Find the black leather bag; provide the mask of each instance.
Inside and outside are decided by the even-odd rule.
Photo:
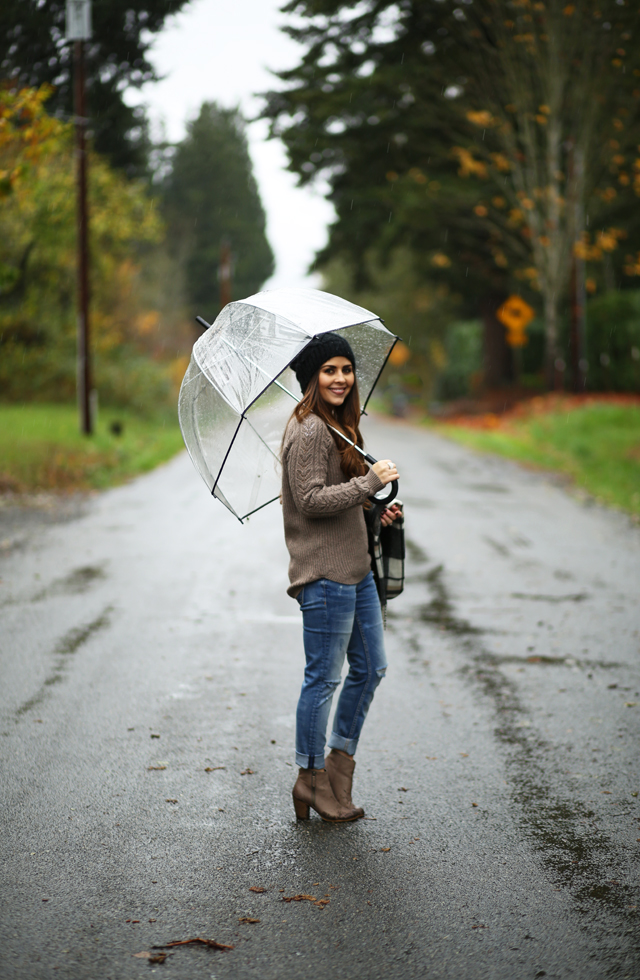
[[[381,517],[386,507],[384,503],[379,503],[374,499],[368,501],[364,511],[368,537],[368,548],[371,559],[371,565],[383,613],[386,612],[386,605],[389,600],[401,594],[404,588],[405,539],[404,534],[404,513],[401,501],[395,500],[394,505],[400,508],[402,514],[388,526],[382,526]]]

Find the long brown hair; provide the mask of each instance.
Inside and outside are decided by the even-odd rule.
[[[359,447],[363,447],[363,440],[359,429],[360,409],[360,402],[357,381],[354,374],[354,384],[341,406],[336,406],[332,409],[321,397],[319,383],[319,369],[309,383],[302,399],[293,411],[291,418],[295,417],[299,423],[310,414],[315,414],[329,426],[341,430]],[[359,452],[329,428],[341,458],[340,464],[342,472],[349,478],[364,475],[368,468]]]

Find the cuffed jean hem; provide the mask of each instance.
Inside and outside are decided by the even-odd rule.
[[[318,769],[325,769],[325,761],[324,756],[313,756],[303,755],[297,752],[296,753],[295,760],[298,767],[305,769],[309,768]],[[309,764],[311,758],[311,766]]]
[[[355,754],[359,740],[356,738],[351,739],[340,736],[336,732],[332,732],[327,744],[330,749],[336,749],[341,750],[352,756]]]

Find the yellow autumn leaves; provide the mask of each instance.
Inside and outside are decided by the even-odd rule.
[[[0,289],[10,302],[13,289],[20,285],[20,319],[57,323],[62,331],[73,331],[75,318],[72,309],[75,286],[75,169],[72,125],[47,115],[45,104],[51,89],[44,85],[40,89],[0,90]],[[141,183],[132,181],[112,169],[102,158],[92,155],[90,162],[89,197],[90,218],[92,313],[97,347],[109,350],[137,332],[148,336],[157,320],[157,313],[139,308],[135,287],[138,271],[137,248],[160,241],[164,230],[155,203]],[[5,308],[0,320],[0,327],[12,326],[17,318],[15,310]]]

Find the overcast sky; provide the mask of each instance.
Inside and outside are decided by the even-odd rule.
[[[278,9],[285,0],[193,0],[179,14],[167,20],[165,29],[155,40],[151,59],[164,79],[129,97],[129,102],[142,101],[148,105],[150,117],[156,125],[163,121],[169,140],[180,140],[184,134],[186,121],[195,115],[204,100],[214,100],[225,106],[239,105],[246,117],[256,115],[261,104],[254,94],[279,84],[268,71],[291,67],[297,63],[302,49],[278,30],[285,19]],[[296,188],[294,175],[287,172],[284,149],[278,140],[266,141],[267,123],[257,122],[250,125],[247,132],[256,177],[267,216],[267,233],[276,257],[276,272],[267,286],[294,286],[318,283],[305,275],[315,251],[326,241],[326,229],[333,216],[333,209],[318,191]]]

